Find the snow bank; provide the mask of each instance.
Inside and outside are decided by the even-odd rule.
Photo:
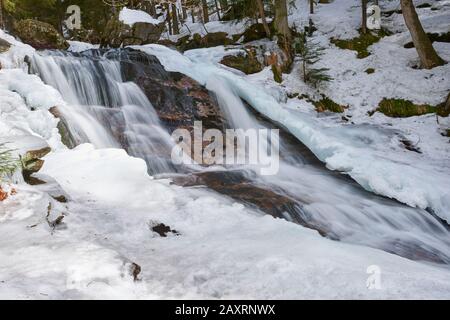
[[[124,7],[121,11],[119,15],[119,20],[125,24],[131,26],[138,22],[140,22],[152,24],[156,25],[161,23],[161,21],[157,20],[147,13],[141,10],[134,10]]]

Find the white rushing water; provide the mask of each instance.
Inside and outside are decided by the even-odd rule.
[[[310,226],[326,232],[328,236],[347,242],[365,245],[415,259],[450,263],[450,240],[448,228],[437,219],[425,210],[407,207],[396,202],[373,195],[365,191],[355,183],[338,176],[311,162],[299,152],[281,141],[280,152],[282,157],[279,174],[272,176],[256,176],[255,182],[297,200],[297,209],[286,218],[296,220],[291,215],[296,215]],[[105,120],[103,112],[117,112],[113,116],[121,117],[126,125],[125,136],[130,154],[146,159],[152,173],[172,172],[171,165],[156,155],[160,152],[158,145],[162,142],[169,149],[172,145],[169,135],[161,125],[154,109],[142,91],[136,84],[122,81],[119,61],[106,59],[100,56],[90,57],[47,53],[43,55],[35,55],[32,63],[34,71],[39,74],[44,81],[58,89],[66,100],[72,105],[70,110],[63,110],[65,116],[78,133],[80,140],[92,142],[98,146],[116,146],[119,142],[111,131],[113,124]],[[178,70],[205,84],[207,88],[216,94],[221,108],[230,124],[237,129],[265,128],[264,124],[248,111],[237,91],[230,84],[230,79],[223,77],[222,71],[193,62],[183,57],[177,61],[172,61],[172,66],[177,66]],[[164,64],[171,57],[158,55]],[[248,166],[246,170],[256,173],[256,169]]]
[[[78,143],[89,142],[100,148],[107,147],[118,147],[125,144],[129,154],[146,159],[151,173],[172,172],[173,168],[165,158],[158,155],[162,153],[169,154],[173,144],[169,135],[162,127],[158,117],[152,105],[140,88],[135,83],[123,81],[120,61],[115,59],[107,59],[102,53],[95,51],[84,56],[51,51],[33,55],[31,66],[31,71],[38,74],[45,82],[58,90],[70,106],[61,111]],[[123,130],[123,137],[114,134],[114,128],[125,126]]]

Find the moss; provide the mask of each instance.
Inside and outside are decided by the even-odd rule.
[[[375,69],[373,68],[369,68],[364,71],[368,74],[373,74],[375,71]]]
[[[357,51],[357,56],[360,60],[370,55],[368,51],[368,47],[377,42],[383,37],[389,35],[388,31],[382,29],[377,32],[369,32],[365,34],[362,34],[358,37],[352,39],[346,40],[335,39],[331,39],[331,43],[335,44],[338,48]]]
[[[274,81],[278,82],[276,83],[281,83],[282,81],[282,73],[279,67],[276,67],[278,66],[274,64],[271,68],[274,76]]]
[[[412,102],[408,100],[398,99],[388,99],[384,98],[379,104],[379,106],[376,111],[379,111],[387,116],[394,117],[406,117],[417,116],[436,112],[436,107],[428,105],[417,105]]]
[[[46,49],[60,49],[65,50],[70,46],[67,42],[62,36],[52,25],[36,20],[30,19],[26,19],[15,23],[14,28],[15,34],[24,42],[30,45],[39,50]]]
[[[327,97],[323,97],[321,100],[312,102],[313,103],[315,107],[317,112],[322,112],[329,111],[337,113],[341,113],[345,111],[346,107],[338,104],[332,100]]]
[[[220,63],[227,66],[232,68],[237,69],[247,74],[251,74],[260,72],[263,68],[263,67],[256,58],[254,51],[248,51],[248,54],[241,54],[235,55],[225,56]]]
[[[427,33],[427,34],[429,38],[432,43],[437,42],[441,42],[450,43],[450,32],[445,32],[447,33]],[[414,48],[414,44],[413,42],[409,42],[404,45],[404,48],[408,49],[410,48]]]

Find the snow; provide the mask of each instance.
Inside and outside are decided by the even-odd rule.
[[[154,18],[150,15],[144,11],[140,10],[135,10],[124,7],[121,11],[119,15],[119,20],[125,24],[130,25],[128,26],[133,26],[134,24],[139,22],[152,24],[156,25],[161,23],[162,22]]]
[[[94,45],[90,43],[83,42],[77,41],[68,41],[68,42],[70,46],[68,49],[68,51],[73,52],[80,52],[92,49],[98,49],[99,47],[99,45]]]
[[[90,145],[81,145],[74,149],[55,152],[46,157],[43,171],[39,174],[53,177],[62,189],[74,198],[67,204],[59,204],[51,199],[37,187],[17,186],[18,195],[10,198],[1,206],[0,239],[2,246],[0,265],[0,297],[9,298],[46,299],[179,298],[193,299],[204,298],[274,298],[327,298],[334,299],[357,298],[434,298],[445,299],[450,296],[450,274],[447,269],[413,262],[378,250],[331,241],[312,231],[291,223],[260,214],[203,189],[187,189],[171,185],[167,180],[155,180],[147,175],[144,161],[127,156],[125,152],[115,149],[96,149]],[[148,224],[155,221],[165,223],[180,232],[181,236],[158,237],[149,230]],[[370,265],[377,265],[381,270],[381,290],[367,290],[366,283],[368,276],[366,270]],[[64,225],[52,230],[45,220],[49,201],[53,204],[49,220],[64,213]],[[141,281],[133,282],[128,270],[132,261],[142,266]]]

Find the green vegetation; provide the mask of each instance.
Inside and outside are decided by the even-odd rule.
[[[360,34],[360,36],[352,39],[346,40],[335,39],[331,39],[331,43],[335,44],[338,48],[357,51],[357,56],[360,60],[370,55],[368,51],[368,47],[379,41],[383,37],[389,35],[389,32],[385,30],[381,30],[377,32],[369,32],[365,34]]]
[[[369,68],[364,71],[368,74],[373,74],[375,71],[375,69],[373,68]]]
[[[311,66],[320,61],[321,57],[323,54],[324,48],[320,47],[317,43],[309,41],[304,33],[299,33],[295,40],[294,45],[294,51],[297,57],[301,59],[302,65],[302,75],[304,83],[310,83],[315,87],[322,82],[327,82],[332,80],[333,78],[326,73],[330,70],[327,68],[314,68]]]
[[[412,102],[408,100],[398,99],[388,99],[384,98],[379,104],[377,111],[381,112],[387,116],[394,117],[406,117],[417,116],[436,112],[437,108],[435,106],[425,105],[417,105]]]
[[[324,96],[322,100],[312,102],[315,107],[317,112],[322,112],[329,111],[337,113],[342,113],[345,111],[346,107],[338,104],[329,98]]]
[[[0,181],[4,176],[12,174],[18,167],[19,165],[19,161],[13,157],[12,152],[10,149],[5,148],[4,144],[0,144]]]

